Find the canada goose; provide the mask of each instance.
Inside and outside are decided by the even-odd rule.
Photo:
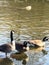
[[[14,41],[12,37],[13,37],[13,31],[14,33],[13,29],[10,33],[11,43],[9,44],[10,43],[6,44],[0,45],[0,51],[6,53],[6,57],[7,57],[7,53],[9,53],[14,50],[15,50],[15,45]]]
[[[17,43],[16,41],[15,47],[16,45],[16,50],[21,53],[22,52],[29,50],[29,47],[26,41],[24,41],[22,45],[22,43]]]
[[[35,46],[41,47],[45,45],[45,42],[49,40],[48,39],[47,37],[44,37],[43,40],[32,40],[26,41],[30,44],[33,44]]]

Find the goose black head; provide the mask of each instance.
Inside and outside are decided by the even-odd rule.
[[[27,47],[27,41],[24,41],[23,45],[24,43],[24,47]]]
[[[29,49],[29,45],[27,41],[24,41],[23,45],[24,44],[23,46],[25,50],[26,48],[27,52]]]
[[[48,41],[48,37],[44,37],[42,41]]]

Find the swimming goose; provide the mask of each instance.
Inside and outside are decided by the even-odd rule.
[[[24,41],[23,44],[21,43],[16,42],[15,47],[16,45],[16,50],[21,53],[22,52],[30,50],[29,49],[29,47],[26,41]]]
[[[35,46],[41,47],[45,45],[45,42],[49,40],[48,39],[47,37],[44,37],[43,40],[32,40],[26,41],[30,44],[33,44]]]
[[[14,50],[15,50],[15,45],[14,41],[12,37],[13,37],[13,31],[14,33],[13,29],[10,33],[11,43],[7,43],[7,44],[0,45],[0,51],[6,53],[6,57],[7,57],[7,53],[9,53]]]

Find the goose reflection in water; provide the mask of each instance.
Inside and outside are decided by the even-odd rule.
[[[37,52],[42,52],[44,55],[47,54],[47,50],[46,52],[45,47],[34,47],[30,46],[30,52],[33,51],[39,53]]]
[[[28,56],[24,53],[13,53],[13,55],[12,53],[10,57],[12,58],[20,61],[28,58]]]
[[[16,54],[12,54],[11,56],[14,60],[15,58],[17,63],[20,61],[22,61],[22,64],[25,65],[27,65],[25,64],[29,61],[29,57],[24,53],[14,53]]]
[[[22,63],[24,65],[26,65],[27,61],[28,63],[29,58],[27,58],[23,60]]]
[[[1,58],[0,61],[0,65],[14,65],[14,63],[12,62],[13,61],[8,58]]]

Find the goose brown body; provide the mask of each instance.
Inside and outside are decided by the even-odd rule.
[[[29,43],[32,44],[39,46],[44,46],[45,44],[46,43],[41,40],[29,40]]]
[[[11,42],[6,44],[0,45],[0,51],[6,53],[6,57],[8,52],[9,53],[14,50],[15,50],[15,45],[14,40],[10,37],[13,35],[13,31],[10,32],[11,36],[9,37],[13,40]]]
[[[48,38],[46,37],[44,37],[43,40],[37,40],[39,39],[35,40],[29,40],[28,43],[31,44],[36,45],[34,46],[39,46],[40,47],[45,45],[45,41],[48,41]]]
[[[8,53],[12,51],[12,49],[11,45],[7,44],[4,44],[0,46],[0,51],[7,53]]]

